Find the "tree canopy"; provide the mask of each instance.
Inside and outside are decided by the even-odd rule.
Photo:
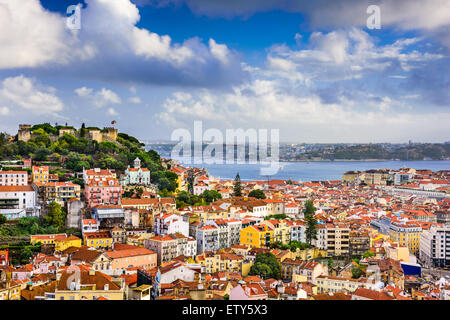
[[[249,197],[253,197],[259,199],[266,199],[266,195],[265,194],[262,190],[258,189],[250,191],[248,195]]]
[[[242,196],[241,183],[240,177],[239,173],[237,173],[234,184],[233,195],[237,197],[241,197]]]
[[[275,279],[281,279],[281,270],[279,262],[273,254],[269,252],[256,255],[255,262],[252,266],[249,273],[250,275],[254,275],[262,277],[264,279],[274,278]]]

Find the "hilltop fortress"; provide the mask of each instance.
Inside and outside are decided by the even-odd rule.
[[[86,133],[85,138],[96,141],[99,143],[105,141],[116,142],[118,134],[118,130],[112,127],[106,127],[101,130],[98,128],[86,128]],[[32,131],[32,126],[28,124],[20,124],[18,131],[18,140],[26,142],[35,137]],[[76,136],[79,139],[81,130],[75,130],[71,127],[60,127],[59,130],[58,135],[49,135],[49,137],[53,142],[66,133]]]

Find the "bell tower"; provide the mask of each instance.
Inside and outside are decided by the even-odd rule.
[[[134,161],[134,167],[135,169],[139,169],[141,166],[141,160],[137,157]]]

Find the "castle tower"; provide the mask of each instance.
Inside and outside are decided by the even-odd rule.
[[[31,125],[25,124],[21,124],[19,125],[18,136],[18,140],[26,142],[31,139]]]

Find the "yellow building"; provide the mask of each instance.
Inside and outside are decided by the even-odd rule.
[[[421,226],[417,223],[411,222],[392,222],[390,227],[389,234],[391,240],[397,242],[400,246],[404,246],[408,248],[410,252],[414,254],[418,253],[419,249],[420,241],[420,235],[422,230]]]
[[[299,249],[297,249],[295,253],[297,259],[306,260],[310,260],[322,257],[326,257],[327,256],[327,252],[326,250],[322,250],[318,248],[314,247],[306,249],[301,250]]]
[[[56,251],[63,251],[70,247],[81,247],[82,243],[81,239],[73,235],[67,236],[67,234],[52,234],[48,235],[32,235],[30,238],[30,243],[33,245],[40,243],[44,245],[54,245]]]
[[[111,235],[110,232],[106,231],[101,231],[99,232],[88,232],[84,233],[84,245],[97,249],[107,249],[112,247],[113,240]]]
[[[49,202],[54,201],[64,206],[67,200],[71,199],[75,199],[80,200],[80,195],[81,189],[80,185],[69,182],[51,182],[43,184],[44,192],[44,199]]]
[[[240,243],[242,245],[246,245],[255,248],[269,247],[274,241],[275,236],[274,229],[270,226],[266,224],[260,224],[258,225],[249,226],[241,230]]]
[[[363,181],[364,177],[364,173],[362,173],[359,171],[349,171],[345,173],[344,173],[342,177],[342,182],[349,183],[359,184],[362,179]]]
[[[8,280],[6,281],[0,282],[0,301],[9,300],[20,300],[21,294],[21,288],[20,284],[12,280]]]
[[[196,262],[204,267],[206,273],[223,272],[223,271],[234,272],[240,273],[242,270],[243,257],[232,253],[222,253],[204,252],[196,257]]]
[[[144,247],[145,240],[147,240],[154,237],[156,235],[153,233],[140,233],[142,234],[131,235],[127,237],[126,244],[140,247]]]
[[[288,224],[286,220],[278,220],[273,219],[269,220],[265,220],[260,223],[263,224],[270,226],[274,231],[274,242],[280,242],[283,244],[288,244],[290,241],[291,228],[289,224]]]
[[[49,179],[49,170],[48,166],[38,167],[40,166],[33,166],[32,169],[32,181],[35,183],[40,183],[44,184],[48,183]]]
[[[375,286],[375,281],[364,278],[355,279],[351,278],[340,277],[321,275],[316,278],[315,283],[318,289],[318,293],[333,293],[340,292],[344,290],[351,292],[353,292],[360,287],[363,287],[369,289],[373,289]]]
[[[89,271],[81,270],[83,271],[78,271],[76,277],[74,277],[75,271],[63,271],[56,286],[55,295],[55,300],[124,300],[124,290],[122,285],[111,280],[110,277],[100,272],[91,270]],[[73,277],[72,282],[70,277]]]

